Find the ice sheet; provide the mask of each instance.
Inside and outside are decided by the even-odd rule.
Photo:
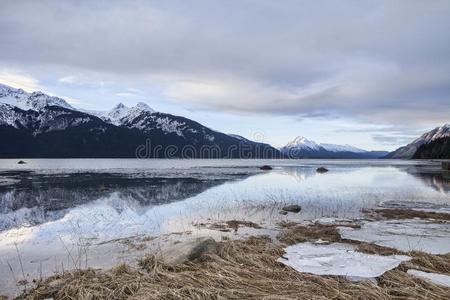
[[[403,251],[421,251],[433,254],[444,254],[450,252],[450,223],[445,222],[437,223],[430,221],[415,219],[409,220],[389,220],[370,222],[364,223],[360,229],[344,227],[340,227],[340,233],[343,238],[348,239],[362,241],[376,244],[382,246],[394,248]]]
[[[290,246],[285,249],[286,253],[278,261],[299,271],[319,275],[332,275],[363,278],[372,278],[380,276],[387,271],[396,267],[402,262],[411,259],[407,256],[396,255],[390,256],[382,256],[362,253],[355,250],[354,246],[342,243],[335,243],[327,245],[308,243],[301,243]]]
[[[445,286],[450,287],[450,276],[442,274],[434,273],[430,273],[424,272],[417,270],[411,269],[407,271],[408,274],[424,279],[436,284]]]

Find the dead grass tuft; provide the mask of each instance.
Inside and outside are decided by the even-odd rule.
[[[438,255],[433,255],[421,252],[411,252],[407,254],[413,257],[411,261],[410,260],[410,265],[414,266],[414,267],[426,272],[434,272],[443,274],[450,275],[450,254]]]
[[[432,212],[422,211],[407,209],[379,209],[374,211],[386,219],[411,219],[415,218],[428,219],[432,219],[446,221],[450,221],[450,213],[444,213]]]
[[[216,230],[223,232],[229,232],[233,229],[236,233],[240,227],[248,227],[258,229],[259,229],[263,228],[259,225],[253,222],[249,221],[234,220],[230,220],[223,223],[205,224],[201,224],[199,225],[205,226],[209,229]]]
[[[289,245],[301,242],[312,241],[316,241],[320,239],[330,242],[339,242],[341,239],[338,229],[334,226],[326,225],[322,225],[318,224],[309,226],[300,225],[293,223],[284,223],[280,225],[284,228],[278,237],[280,241]]]
[[[372,243],[361,242],[355,241],[348,241],[348,242],[353,244],[357,244],[357,250],[364,253],[371,254],[383,255],[384,256],[395,255],[406,254],[396,249],[377,245]]]

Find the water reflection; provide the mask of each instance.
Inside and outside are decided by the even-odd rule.
[[[23,226],[33,226],[63,218],[71,209],[85,205],[99,199],[108,199],[107,204],[119,214],[130,209],[141,215],[154,207],[183,200],[183,213],[199,215],[201,211],[205,215],[214,214],[219,211],[223,216],[227,210],[233,214],[227,217],[244,218],[251,214],[255,214],[255,209],[263,209],[272,208],[272,213],[276,213],[279,206],[288,203],[300,203],[303,207],[302,217],[306,219],[324,216],[341,217],[357,217],[361,210],[391,201],[429,202],[438,205],[449,204],[450,180],[441,172],[425,170],[415,166],[358,166],[335,165],[325,174],[317,174],[316,166],[306,165],[304,166],[278,166],[271,172],[261,172],[255,175],[236,172],[226,179],[215,178],[208,180],[198,176],[168,178],[158,177],[132,176],[115,173],[41,174],[28,171],[2,172],[3,177],[14,180],[14,184],[0,187],[0,231]],[[244,180],[230,183],[231,178]],[[215,172],[214,167],[207,172]],[[224,171],[217,168],[218,173]]]
[[[17,181],[12,185],[0,187],[0,231],[15,227],[36,225],[62,218],[69,209],[88,203],[101,198],[107,198],[116,199],[114,207],[120,213],[124,206],[149,207],[180,200],[197,195],[207,189],[225,182],[223,179],[207,180],[192,178],[132,178],[118,174],[85,173],[65,175],[49,175],[35,174],[31,172],[18,172],[5,174]]]
[[[425,184],[442,193],[445,194],[450,192],[450,172],[441,171],[433,172],[424,172],[418,168],[407,168],[407,172],[412,175],[424,182]]]

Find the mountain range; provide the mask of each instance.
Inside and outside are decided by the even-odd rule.
[[[37,157],[72,158],[99,158],[103,157],[120,158],[140,157],[145,158],[325,158],[450,158],[450,124],[443,125],[424,134],[413,142],[390,153],[383,151],[369,151],[348,145],[317,143],[300,136],[279,149],[267,144],[252,141],[238,135],[221,133],[187,118],[156,111],[142,101],[131,108],[119,103],[109,111],[88,111],[75,108],[61,98],[48,95],[39,91],[30,93],[0,83],[0,158]]]
[[[293,140],[283,147],[280,148],[281,153],[287,157],[292,158],[360,158],[358,159],[367,158],[381,158],[389,153],[386,151],[369,151],[348,145],[341,145],[321,143],[317,143],[302,136],[298,136]]]
[[[190,119],[156,111],[142,102],[131,108],[119,103],[111,111],[101,112],[90,112],[74,108],[63,99],[47,95],[41,92],[28,93],[23,90],[0,84],[0,157],[106,157],[181,158],[274,158],[282,156],[278,150],[267,144],[255,142],[216,131]]]
[[[392,152],[388,154],[385,158],[401,159],[420,158],[450,158],[450,151],[448,147],[444,147],[449,144],[448,140],[450,137],[450,124],[444,124],[443,126],[437,127],[430,131],[425,133],[407,145],[399,148]]]

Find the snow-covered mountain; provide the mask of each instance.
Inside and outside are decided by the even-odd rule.
[[[93,112],[74,108],[61,98],[50,96],[40,92],[30,93],[4,85],[0,85],[0,157],[137,157],[137,149],[145,148],[139,153],[139,157],[166,157],[237,158],[241,157],[252,158],[272,158],[282,156],[278,150],[267,144],[259,143],[218,132],[190,119],[156,111],[144,103],[140,103],[130,108],[120,103],[108,112]]]
[[[360,153],[364,153],[369,151],[365,150],[346,144],[344,145],[330,144],[324,143],[320,143],[320,146],[327,150],[327,151],[334,152],[345,152]]]
[[[279,150],[285,155],[292,158],[377,158],[387,154],[387,152],[381,151],[368,151],[349,145],[341,145],[322,143],[317,143],[300,135]]]
[[[81,113],[61,107],[52,105],[48,106],[43,106],[38,110],[29,109],[25,110],[9,104],[0,103],[0,125],[6,125],[21,130],[25,130],[33,135],[58,130],[64,130],[70,127],[76,127],[82,124],[90,122],[96,117],[86,114]]]
[[[443,126],[437,127],[430,131],[425,133],[421,136],[407,145],[399,148],[392,152],[387,155],[386,158],[407,159],[412,158],[420,146],[430,143],[442,138],[450,137],[450,124],[444,124]]]
[[[112,110],[105,112],[100,113],[99,115],[102,119],[115,125],[119,126],[135,118],[143,113],[153,113],[156,111],[149,107],[146,103],[140,102],[135,106],[130,108],[126,106],[122,103],[117,104]]]
[[[23,110],[33,110],[37,111],[45,107],[52,106],[57,106],[69,109],[75,109],[63,99],[45,94],[39,91],[28,93],[21,89],[16,89],[6,85],[0,83],[0,102],[6,104],[19,108]]]
[[[286,150],[307,151],[317,151],[321,150],[321,147],[315,142],[307,139],[307,138],[301,136],[297,136],[294,140],[290,141],[287,145],[280,149],[283,153],[285,149]]]

